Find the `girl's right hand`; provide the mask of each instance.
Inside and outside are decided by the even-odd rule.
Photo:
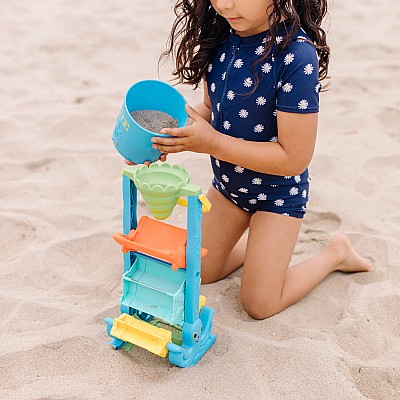
[[[161,153],[161,154],[158,160],[155,161],[159,161],[164,162],[167,160],[168,153]],[[134,163],[127,159],[125,159],[124,162],[128,165],[137,165],[137,163]],[[144,161],[146,162],[142,163],[148,167],[149,167],[151,163],[150,161]]]

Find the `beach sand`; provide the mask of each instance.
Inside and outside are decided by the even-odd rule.
[[[309,206],[292,262],[299,262],[319,252],[337,230],[348,234],[359,252],[374,261],[375,272],[359,274],[333,273],[302,301],[268,320],[256,321],[248,317],[239,304],[240,271],[218,283],[201,287],[209,305],[215,309],[214,328],[218,340],[194,368],[181,369],[142,349],[116,352],[109,346],[103,317],[118,317],[123,265],[119,246],[112,240],[112,234],[121,231],[122,196],[120,171],[125,166],[110,139],[126,90],[139,79],[170,79],[171,63],[166,63],[157,74],[158,55],[163,51],[172,20],[170,0],[124,2],[16,0],[0,4],[0,318],[0,400],[178,399],[362,399],[393,400],[400,399],[400,99],[398,92],[400,47],[395,38],[400,29],[400,13],[391,4],[357,0],[331,3],[329,39],[332,51],[330,91],[321,95],[321,111],[317,146],[310,170],[312,183]],[[189,168],[193,182],[207,189],[212,178],[207,156],[185,153],[169,156],[169,161]],[[181,86],[177,87],[192,105],[201,100],[202,92]],[[168,223],[185,226],[185,209],[177,207]],[[149,214],[141,200],[138,212]]]

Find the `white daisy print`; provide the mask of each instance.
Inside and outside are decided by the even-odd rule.
[[[280,186],[276,184],[271,184],[273,185],[269,185],[274,188]]]
[[[226,72],[224,72],[221,77],[221,78],[224,82],[226,76]]]
[[[251,87],[253,83],[253,80],[249,77],[248,77],[244,80],[243,85],[246,87]]]
[[[301,176],[300,175],[296,175],[295,177],[294,175],[294,179],[296,183],[300,183],[301,181]]]
[[[278,137],[276,136],[274,136],[268,141],[277,143],[278,141]]]
[[[224,182],[228,183],[229,181],[229,177],[227,175],[223,174],[221,177]]]
[[[220,57],[220,62],[223,62],[225,60],[226,54],[224,53],[222,53]]]
[[[307,196],[307,190],[303,190],[301,195],[302,195],[303,198],[306,198]]]
[[[251,204],[256,204],[257,202],[257,200],[255,199],[250,199],[249,202]]]
[[[238,197],[239,196],[234,193],[230,193],[231,196],[235,198],[236,198]]]
[[[220,111],[220,103],[217,103],[216,107],[218,112]]]
[[[225,186],[221,183],[220,182],[220,186],[222,190],[225,190]]]
[[[322,85],[323,84],[319,83],[315,86],[315,90],[318,94],[320,90],[322,86]]]
[[[293,62],[293,61],[295,57],[293,53],[290,53],[286,54],[286,55],[284,59],[284,64],[287,65],[288,65]]]
[[[261,69],[263,73],[269,73],[271,71],[272,67],[273,66],[269,63],[267,62],[262,65]]]
[[[302,206],[302,211],[305,212],[306,212],[306,206]]]
[[[263,184],[262,183],[262,179],[260,178],[255,178],[252,180],[252,184],[259,185]]]
[[[241,68],[243,65],[244,64],[242,59],[237,59],[234,63],[234,67],[237,68]]]
[[[283,41],[283,37],[281,36],[277,36],[275,40],[276,43],[279,44]]]
[[[256,103],[258,106],[262,106],[266,104],[266,98],[262,96],[259,96],[258,98],[257,96]]]
[[[292,176],[284,176],[284,179],[288,179],[292,178]]]
[[[235,96],[235,93],[231,90],[230,89],[227,93],[227,97],[229,100],[233,100]]]
[[[239,116],[242,118],[247,118],[249,114],[247,110],[243,109],[242,108],[239,112]]]
[[[248,193],[248,189],[246,188],[239,188],[238,191],[244,193]]]
[[[275,200],[274,204],[279,207],[284,205],[284,200],[282,199],[278,199],[276,200]]]
[[[278,80],[277,86],[278,90],[282,85],[282,80],[280,80],[279,82]]]
[[[296,40],[301,43],[301,42],[305,42],[306,40],[307,39],[303,36],[298,36]]]
[[[258,55],[262,55],[265,49],[264,46],[261,45],[257,47],[255,51],[255,54]]]
[[[211,116],[211,120],[214,121],[214,114],[212,111]]]
[[[234,171],[237,173],[242,173],[244,172],[244,168],[240,166],[236,165],[234,168]]]
[[[258,125],[254,126],[254,132],[259,133],[261,133],[264,129],[264,125],[260,124],[256,124]]]
[[[308,101],[304,99],[302,100],[298,103],[298,108],[304,110],[308,108]]]
[[[215,159],[215,165],[218,167],[220,167],[220,163],[218,159]]]
[[[215,92],[216,87],[215,83],[211,83],[210,87],[212,92]]]
[[[273,116],[276,117],[277,115],[277,110],[274,110],[273,112]]]
[[[291,91],[293,89],[293,85],[290,83],[286,83],[282,86],[282,90],[287,93]]]
[[[225,120],[223,123],[223,125],[224,129],[229,130],[231,126],[231,123],[229,121]]]
[[[313,65],[310,63],[308,64],[304,67],[304,74],[309,75],[311,75],[314,69]]]
[[[267,200],[267,195],[263,193],[260,193],[257,197],[257,199],[261,201],[266,200]]]
[[[209,71],[207,72],[211,72],[213,67],[211,62],[208,66],[207,70]]]
[[[293,187],[289,190],[289,194],[292,196],[293,196],[297,195],[299,193],[299,189],[297,187]]]

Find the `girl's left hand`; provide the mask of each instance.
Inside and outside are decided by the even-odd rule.
[[[176,153],[184,151],[190,151],[200,153],[212,154],[218,142],[221,133],[217,131],[190,106],[186,104],[186,111],[193,122],[189,125],[181,128],[163,128],[160,132],[171,136],[171,138],[157,137],[152,138],[153,147],[164,153]]]

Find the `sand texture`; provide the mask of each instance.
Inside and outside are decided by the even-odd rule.
[[[399,92],[400,14],[396,2],[340,1],[331,4],[329,39],[332,49],[331,90],[321,96],[321,111],[317,146],[310,170],[312,185],[307,213],[292,262],[302,261],[321,250],[335,231],[348,233],[357,250],[374,261],[375,272],[362,274],[333,273],[302,301],[268,320],[254,321],[243,312],[239,303],[240,271],[218,283],[202,287],[208,305],[215,309],[214,328],[218,341],[195,367],[183,370],[140,348],[129,353],[115,351],[109,346],[103,318],[118,316],[123,266],[120,248],[111,237],[122,230],[121,170],[124,161],[114,148],[111,137],[127,89],[141,79],[170,79],[172,67],[168,61],[157,73],[158,55],[163,51],[172,19],[170,0],[123,2],[119,1],[13,0],[0,3],[0,400],[242,399],[399,400],[400,396],[400,100]],[[207,190],[212,176],[208,156],[180,153],[167,159],[191,170],[192,181]],[[192,106],[202,99],[202,91],[176,86]],[[167,223],[185,226],[185,209],[177,206]],[[138,214],[149,214],[141,199]]]
[[[154,110],[140,110],[136,111],[130,112],[130,114],[135,121],[142,127],[152,132],[158,133],[161,129],[166,128],[176,128],[178,125],[177,119],[175,119],[171,116],[165,112]]]

